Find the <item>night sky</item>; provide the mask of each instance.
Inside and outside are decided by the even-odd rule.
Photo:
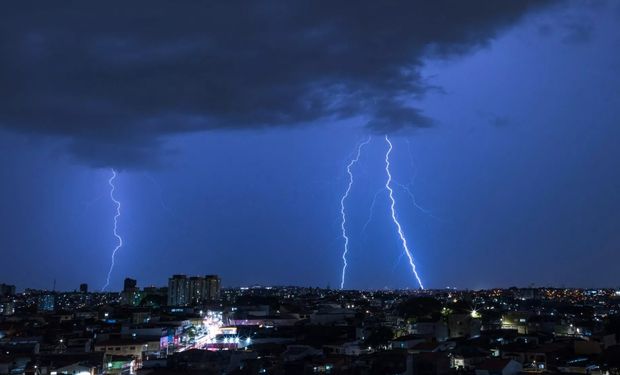
[[[591,287],[619,285],[620,239],[620,3],[613,1],[329,1],[183,2],[17,2],[5,5],[0,15],[0,282],[39,288],[76,289],[81,281],[98,290],[104,284],[115,242],[112,230],[115,207],[109,196],[111,169],[117,170],[116,197],[123,204],[118,229],[125,243],[117,254],[110,289],[119,290],[125,277],[137,278],[139,285],[164,285],[171,274],[220,274],[224,286],[267,285],[339,286],[343,245],[340,229],[340,200],[348,184],[346,169],[359,143],[372,136],[352,170],[356,179],[346,203],[350,246],[346,288],[416,288],[391,219],[385,189],[385,133],[394,143],[391,160],[393,179],[413,192],[418,208],[404,189],[394,184],[397,214],[426,287],[482,288],[537,285]],[[373,216],[364,232],[374,197]]]

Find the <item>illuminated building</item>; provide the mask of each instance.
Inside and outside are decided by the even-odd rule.
[[[197,276],[192,276],[194,277],[190,277],[188,287],[188,293],[191,304],[197,304],[202,302],[206,298],[207,292],[207,284],[205,278]]]
[[[104,352],[108,355],[122,355],[140,358],[144,352],[158,352],[160,348],[160,341],[158,337],[157,339],[151,338],[112,338],[100,341],[94,344],[94,348],[95,352]]]
[[[481,324],[480,319],[474,318],[471,313],[467,314],[450,314],[448,317],[448,327],[449,337],[453,338],[462,337],[474,337],[480,335]]]
[[[124,281],[124,287],[121,293],[121,305],[133,306],[137,306],[140,304],[143,295],[137,287],[137,282],[135,279],[127,278]]]
[[[7,316],[13,315],[15,312],[15,303],[11,300],[7,300],[3,301],[0,301],[0,315]]]
[[[168,306],[184,306],[188,305],[190,301],[189,296],[189,281],[186,275],[173,275],[168,282]]]
[[[183,306],[200,304],[206,301],[211,301],[219,299],[220,295],[220,279],[217,275],[197,276],[188,277],[184,275],[175,275],[169,279],[168,292],[168,305],[173,306]]]
[[[42,294],[39,296],[38,303],[38,310],[44,312],[53,312],[55,309],[55,295],[53,294]]]
[[[517,330],[519,334],[528,334],[528,325],[527,323],[529,318],[532,314],[529,312],[507,312],[502,315],[501,322],[501,328],[507,330]]]
[[[220,297],[221,279],[216,275],[208,275],[205,277],[206,283],[206,287],[207,291],[206,300],[210,301],[219,299]]]

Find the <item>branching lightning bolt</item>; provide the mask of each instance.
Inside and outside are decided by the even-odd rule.
[[[392,176],[390,172],[390,155],[393,148],[388,136],[385,134],[385,140],[388,145],[388,149],[385,155],[385,169],[387,176],[385,187],[388,191],[390,200],[391,201],[390,208],[392,219],[397,229],[405,254],[408,258],[411,269],[421,288],[424,289],[423,284],[417,272],[413,257],[408,247],[407,241],[405,237],[400,224],[396,217],[395,203],[395,199],[393,194],[393,190],[391,186],[392,180]]]
[[[373,219],[374,209],[378,195],[383,192],[385,191],[385,187],[381,187],[374,195],[370,206],[370,210],[369,215],[366,222],[365,223],[362,228],[361,233],[365,233],[368,226],[372,220]]]
[[[359,159],[361,154],[362,148],[366,145],[371,141],[370,135],[367,140],[359,144],[357,148],[357,152],[355,156],[349,163],[346,169],[349,176],[349,180],[347,188],[340,201],[341,207],[341,228],[342,236],[344,240],[344,248],[342,256],[343,264],[340,288],[343,289],[345,280],[347,265],[348,265],[346,256],[349,250],[349,238],[347,234],[346,227],[346,219],[345,202],[348,197],[352,187],[353,183],[353,175],[351,168],[357,163]]]
[[[392,181],[400,187],[408,194],[411,199],[412,204],[419,210],[423,213],[436,220],[440,222],[446,222],[445,220],[435,215],[429,210],[425,208],[418,204],[415,196],[410,187],[406,185],[400,183],[396,181]]]
[[[122,237],[118,234],[117,230],[118,220],[121,214],[121,205],[120,201],[116,200],[114,196],[115,187],[114,182],[117,176],[116,170],[112,169],[112,175],[108,181],[108,183],[110,186],[110,198],[116,207],[116,213],[114,219],[113,233],[117,240],[117,244],[112,253],[111,259],[111,263],[110,268],[107,275],[106,282],[101,291],[103,291],[109,286],[111,273],[112,273],[115,263],[115,256],[117,251],[122,247],[123,243]]]
[[[430,215],[430,210],[424,208],[418,204],[415,196],[409,187],[409,186],[400,183],[396,181],[392,181],[404,190],[409,196],[414,206],[422,212],[426,214]]]

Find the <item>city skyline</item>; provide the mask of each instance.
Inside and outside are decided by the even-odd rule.
[[[163,0],[49,2],[27,0],[3,4],[0,24],[0,375],[562,375],[569,374],[620,375],[620,125],[620,0],[590,0],[194,1],[174,2]]]
[[[301,3],[240,5],[176,6],[164,2],[125,4],[121,10],[101,4],[41,5],[34,14],[26,4],[12,4],[0,17],[0,129],[0,245],[2,282],[24,288],[71,290],[85,282],[91,291],[120,291],[127,276],[145,285],[164,285],[169,274],[219,275],[225,287],[260,285],[295,285],[367,290],[428,288],[474,290],[516,286],[619,287],[615,269],[620,259],[620,127],[620,72],[620,6],[612,1],[576,2],[532,1],[412,2],[383,6],[364,1],[355,7]]]

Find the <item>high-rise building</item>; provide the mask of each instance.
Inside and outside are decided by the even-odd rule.
[[[2,284],[0,284],[0,297],[5,296],[15,295],[15,293],[16,289],[14,285]]]
[[[189,279],[188,291],[189,299],[191,304],[198,304],[202,302],[206,298],[207,290],[207,286],[206,281],[204,277],[194,276]]]
[[[174,275],[169,279],[168,286],[168,306],[185,306],[190,303],[189,294],[189,281],[186,275]]]
[[[136,288],[137,289],[126,291],[121,292],[120,297],[120,304],[126,306],[139,306],[144,296],[144,295],[140,290]]]
[[[195,276],[188,278],[184,275],[175,275],[169,279],[168,288],[168,305],[173,306],[183,306],[200,304],[205,302],[219,299],[220,293],[220,279],[217,275]]]
[[[81,294],[82,293],[88,293],[88,284],[84,283],[81,283],[79,289]]]
[[[124,286],[123,291],[134,291],[137,287],[137,280],[130,278],[125,278],[124,282]]]
[[[205,277],[206,283],[206,287],[207,291],[205,299],[210,301],[217,300],[220,298],[221,281],[218,275],[208,275]]]
[[[138,306],[142,299],[143,295],[137,286],[137,280],[129,278],[125,278],[123,290],[120,295],[120,301],[121,305],[132,306]]]

